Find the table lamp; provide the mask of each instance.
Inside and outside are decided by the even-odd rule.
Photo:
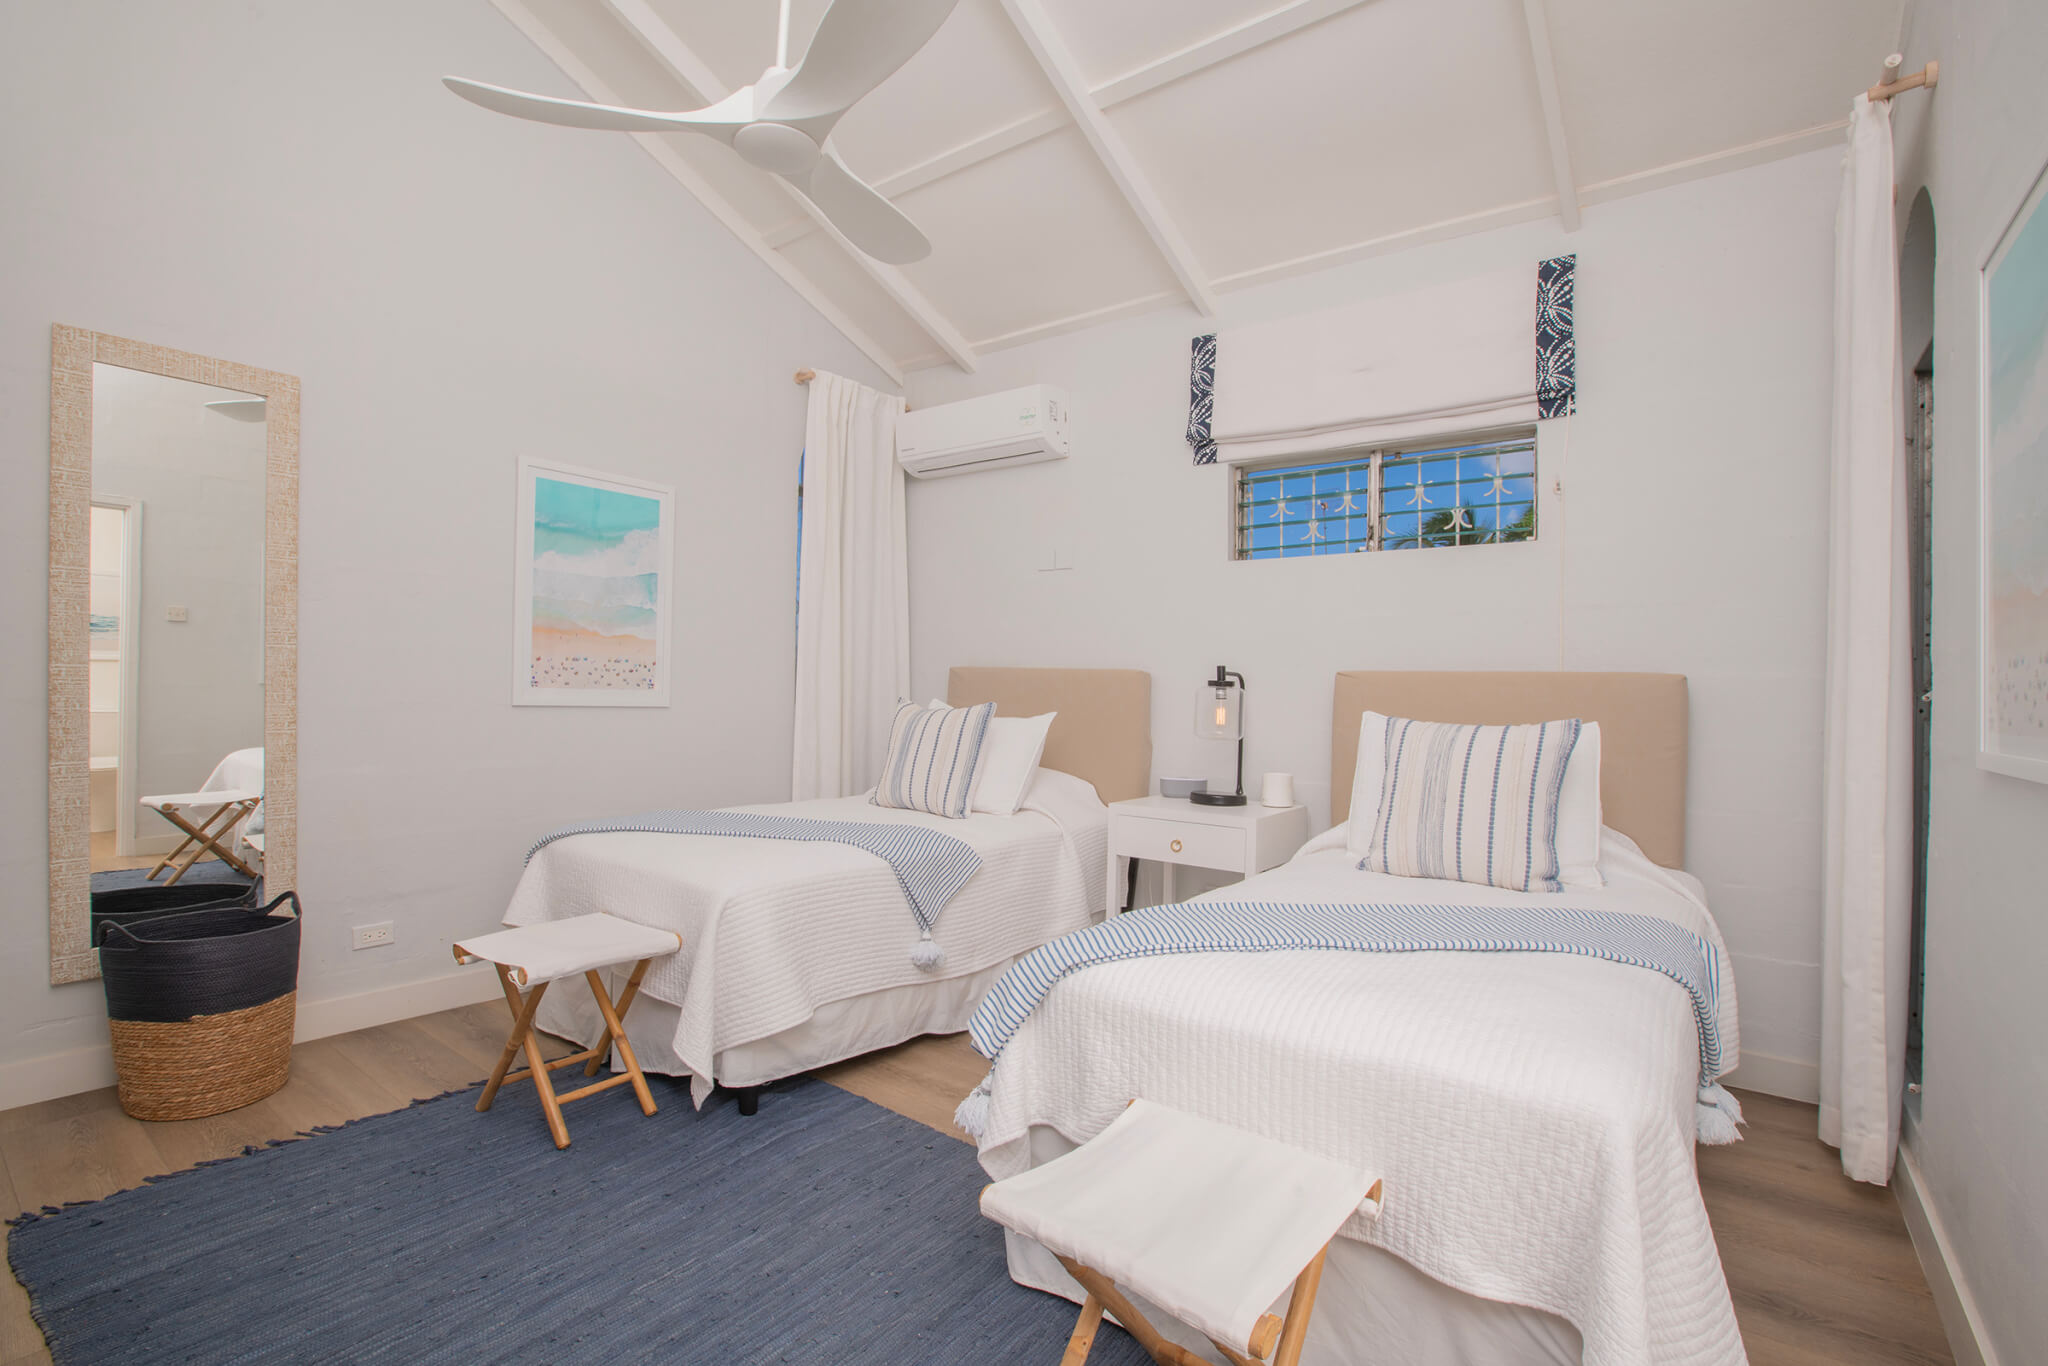
[[[1248,801],[1243,789],[1243,697],[1246,682],[1241,674],[1218,665],[1214,678],[1204,683],[1198,694],[1195,716],[1195,734],[1202,739],[1235,740],[1238,746],[1236,791],[1232,792],[1195,792],[1189,797],[1192,803],[1216,806],[1244,806]]]

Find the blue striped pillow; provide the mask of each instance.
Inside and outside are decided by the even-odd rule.
[[[975,775],[982,756],[985,736],[996,706],[992,702],[964,708],[926,708],[912,702],[902,702],[894,718],[884,771],[870,802],[886,808],[920,811],[957,819],[966,817]]]
[[[1563,779],[1582,724],[1574,719],[1519,726],[1464,725],[1390,718],[1386,726],[1385,763],[1380,806],[1361,869],[1395,875],[1447,879],[1524,891],[1562,891],[1556,829]]]

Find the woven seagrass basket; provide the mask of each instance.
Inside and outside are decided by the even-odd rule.
[[[278,1090],[289,1077],[301,927],[298,898],[288,891],[263,906],[220,906],[125,923],[108,922],[101,928],[99,949],[120,1104],[131,1117],[147,1120],[191,1119],[238,1109]]]

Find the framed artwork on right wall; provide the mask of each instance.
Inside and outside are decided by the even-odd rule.
[[[1980,591],[1980,767],[2048,784],[2048,206],[2048,168],[2043,168],[1982,264],[1980,276]]]

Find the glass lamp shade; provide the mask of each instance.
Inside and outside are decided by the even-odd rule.
[[[1243,738],[1243,691],[1234,685],[1218,687],[1206,682],[1198,691],[1194,716],[1194,728],[1197,738],[1233,741]]]

